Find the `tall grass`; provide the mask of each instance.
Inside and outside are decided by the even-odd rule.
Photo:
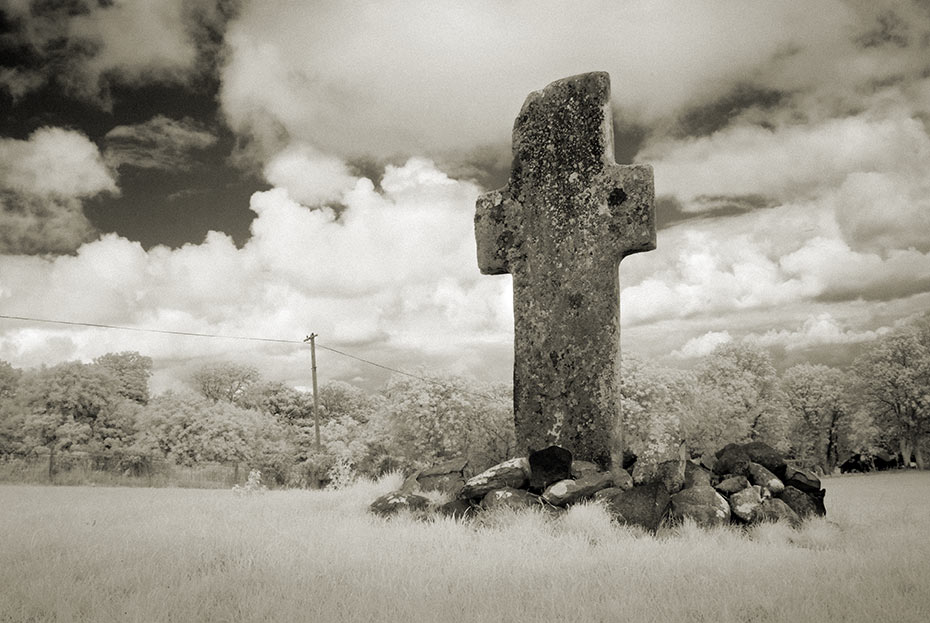
[[[277,491],[238,496],[229,491],[207,490],[0,486],[0,621],[513,621],[741,621],[929,621],[930,612],[930,474],[908,472],[827,479],[828,518],[810,522],[798,531],[775,524],[743,532],[729,528],[704,532],[689,524],[654,537],[614,524],[597,505],[582,505],[559,517],[533,512],[493,514],[469,525],[443,519],[422,522],[405,516],[383,521],[364,512],[373,497],[398,485],[398,481],[364,482],[344,491]]]

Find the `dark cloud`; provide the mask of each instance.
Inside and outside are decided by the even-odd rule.
[[[756,112],[761,125],[765,125],[763,112],[777,109],[788,98],[787,94],[777,90],[743,83],[737,85],[727,93],[711,102],[689,109],[679,116],[673,134],[678,137],[709,135],[728,126],[738,117],[748,111]]]
[[[691,220],[722,219],[748,213],[753,211],[775,207],[777,202],[762,195],[739,195],[735,196],[721,195],[701,195],[691,202],[687,208],[674,195],[659,195],[656,200],[656,223],[659,230]]]

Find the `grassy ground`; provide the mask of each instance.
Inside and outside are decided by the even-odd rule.
[[[404,517],[384,522],[365,513],[366,504],[397,482],[368,483],[343,491],[276,491],[240,496],[228,490],[145,489],[0,485],[0,621],[450,621],[612,621],[765,622],[769,621],[930,622],[930,473],[905,472],[826,479],[828,519],[813,521],[798,531],[772,524],[747,533],[731,530],[704,532],[689,526],[652,537],[612,524],[598,506],[582,506],[557,519],[534,513],[500,514],[473,525],[444,520],[420,523]]]

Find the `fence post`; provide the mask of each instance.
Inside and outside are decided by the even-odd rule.
[[[48,478],[50,483],[54,483],[54,444],[50,448],[49,456],[48,471]]]
[[[237,460],[234,464],[234,485],[238,485],[239,483],[239,463]]]

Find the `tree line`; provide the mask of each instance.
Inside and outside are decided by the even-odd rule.
[[[515,455],[510,386],[480,383],[470,378],[422,373],[417,376],[394,376],[380,391],[370,393],[343,382],[322,384],[319,391],[322,448],[315,445],[312,395],[279,382],[264,380],[253,366],[221,361],[203,366],[188,378],[188,390],[149,395],[152,360],[136,352],[106,353],[89,363],[67,362],[23,371],[0,361],[0,454],[8,457],[84,453],[111,458],[108,465],[130,473],[144,471],[156,457],[184,466],[210,462],[236,462],[262,471],[268,481],[281,486],[315,486],[361,474],[375,476],[391,469],[417,469],[458,457],[467,458],[472,469],[480,469]],[[723,344],[688,370],[658,366],[634,356],[624,356],[621,383],[622,423],[616,424],[625,446],[646,463],[677,455],[682,443],[694,457],[732,442],[763,440],[803,465],[820,467],[829,473],[850,454],[888,452],[914,459],[921,470],[930,447],[930,315],[872,341],[849,368],[803,363],[778,373],[767,350],[747,342]]]

